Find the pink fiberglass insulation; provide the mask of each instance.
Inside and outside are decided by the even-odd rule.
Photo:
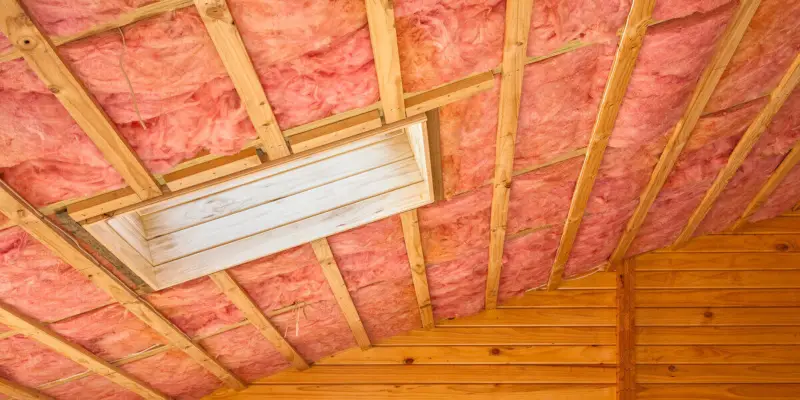
[[[500,282],[499,301],[503,302],[513,297],[522,295],[527,290],[541,286],[547,282],[553,263],[563,227],[562,223],[506,240]]]
[[[591,45],[525,67],[516,143],[514,169],[521,170],[548,161],[556,155],[586,146],[597,114],[597,109],[613,59],[614,45]]]
[[[671,244],[683,228],[696,207],[712,184],[718,173],[727,163],[730,154],[756,115],[766,103],[765,99],[759,99],[734,108],[702,117],[697,124],[672,171],[652,206],[628,252],[630,256],[665,246]]]
[[[794,91],[786,101],[736,173],[698,228],[696,234],[706,234],[719,232],[730,227],[740,216],[761,187],[777,167],[791,148],[800,137],[800,92]]]
[[[323,118],[328,116],[375,103],[378,99],[378,87],[363,0],[328,0],[308,2],[291,2],[272,0],[231,0],[229,4],[259,77],[281,128],[285,129]]]
[[[455,259],[437,264],[427,266],[427,274],[433,312],[435,320],[468,316],[478,313],[484,309],[488,258],[488,248],[484,247],[469,252]]]
[[[146,300],[150,303],[179,328],[191,337],[205,335],[214,332],[223,327],[240,321],[244,319],[240,311],[235,307],[209,278],[203,277],[154,293],[147,295]]]
[[[494,171],[497,118],[499,103],[500,77],[495,79],[495,88],[460,101],[446,105],[439,110],[440,122],[440,147],[442,162],[443,184],[446,199],[480,187],[491,181]]]
[[[352,333],[337,303],[333,300],[308,304],[298,309],[275,316],[271,320],[278,330],[283,333],[287,340],[306,361],[313,362],[339,351],[357,346]]]
[[[526,229],[538,228],[545,225],[560,225],[566,218],[577,178],[585,157],[574,157],[568,160],[540,169],[514,177],[512,183],[508,214],[507,235],[513,235]]]
[[[53,321],[73,316],[109,303],[110,299],[104,292],[89,281],[73,268],[56,257],[40,243],[19,228],[11,228],[0,232],[0,300],[27,315],[41,321]]]
[[[0,340],[0,377],[11,380],[26,386],[33,387],[62,378],[84,372],[85,368],[35,341],[19,334],[11,337]]]
[[[166,352],[121,366],[120,368],[165,394],[178,400],[198,399],[221,386],[221,382],[199,364],[177,349]]]
[[[328,238],[332,251],[370,339],[374,342],[420,327],[421,322],[404,241],[400,217],[394,216]]]
[[[792,209],[797,204],[800,197],[800,165],[796,165],[770,196],[767,200],[748,220],[754,222],[775,217]]]
[[[202,340],[200,343],[212,357],[220,362],[239,378],[251,382],[258,378],[270,375],[291,366],[288,362],[263,335],[252,326],[248,325]]]
[[[114,304],[73,317],[50,325],[50,328],[71,342],[78,344],[105,360],[112,361],[137,353],[157,345],[167,343],[161,336],[120,305]]]
[[[706,112],[718,111],[768,94],[778,83],[800,49],[800,1],[762,0],[760,5],[734,55],[716,88],[706,108]]]
[[[706,14],[697,14],[656,25],[648,29],[597,178],[566,269],[567,276],[580,275],[601,263],[610,256],[636,204],[637,199],[648,180],[666,140],[683,113],[698,79],[715,49],[715,44],[735,8],[724,6]]]
[[[490,186],[454,197],[449,200],[433,204],[419,209],[420,230],[425,258],[427,264],[439,264],[443,262],[454,260],[477,249],[487,249],[489,244],[490,214],[492,191]]]
[[[541,0],[533,2],[533,7],[530,32],[527,53],[533,56],[541,56],[559,48],[571,41],[579,41],[585,43],[613,43],[618,41],[616,34],[619,29],[623,27],[630,8],[630,0]]]
[[[502,57],[505,11],[505,2],[501,0],[401,0],[395,2],[395,14],[401,70],[404,90],[410,92],[421,91],[465,77],[473,73],[491,70],[499,65]]]
[[[127,390],[103,377],[95,375],[91,375],[81,379],[58,385],[54,387],[42,390],[43,392],[57,399],[69,400],[74,399],[111,400],[138,400],[142,398],[134,393]]]
[[[653,21],[662,21],[671,19],[684,17],[694,13],[705,13],[729,3],[734,2],[734,0],[671,0],[667,1],[657,1],[652,15]]]

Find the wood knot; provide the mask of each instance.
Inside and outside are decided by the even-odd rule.
[[[780,243],[775,245],[775,249],[780,252],[784,252],[789,251],[790,247],[787,243]]]
[[[491,355],[495,356],[500,355],[501,352],[499,348],[492,348],[490,352],[491,354]]]
[[[23,50],[31,50],[35,48],[37,46],[38,42],[35,37],[26,36],[22,36],[24,37],[19,38],[17,42],[18,47]]]
[[[668,368],[668,369],[670,372],[674,372],[678,369],[677,368],[675,365],[670,365]]]
[[[61,91],[60,90],[57,86],[51,86],[53,85],[49,86],[48,85],[48,89],[51,93],[55,94],[57,94]]]
[[[707,312],[703,312],[705,313],[703,314],[705,318],[712,318],[714,316],[713,312],[709,311],[705,311]]]
[[[407,358],[403,360],[403,363],[407,365],[410,365],[414,363],[414,359],[412,358]]]
[[[206,15],[211,18],[214,19],[221,19],[225,16],[225,11],[223,7],[221,6],[215,6],[213,7],[209,7],[206,11]]]

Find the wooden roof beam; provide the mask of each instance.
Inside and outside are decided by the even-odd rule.
[[[413,283],[415,290],[423,328],[428,329],[434,327],[434,321],[426,271],[426,268],[419,227],[418,215],[416,209],[408,212],[401,214],[401,220],[404,236],[405,244],[411,268],[411,274]]]
[[[505,38],[502,62],[500,98],[496,139],[496,155],[493,185],[493,193],[491,210],[489,258],[485,300],[485,309],[495,309],[497,304],[508,213],[518,119],[527,46],[533,4],[533,0],[509,0],[506,5],[505,26]]]
[[[168,397],[117,367],[112,365],[79,346],[69,342],[40,323],[18,313],[9,306],[0,305],[0,322],[54,350],[78,364],[147,399],[161,400],[168,399]]]
[[[323,238],[311,242],[312,247],[315,254],[320,263],[324,275],[347,322],[353,333],[356,342],[360,348],[365,349],[370,347],[371,343],[344,281],[338,266],[334,258],[327,239]]]
[[[53,252],[57,256],[70,265],[158,333],[162,335],[169,343],[184,352],[227,385],[236,389],[245,389],[245,384],[209,355],[160,313],[128,287],[113,274],[104,268],[60,228],[47,219],[3,182],[0,180],[0,211]]]
[[[15,399],[24,400],[52,400],[51,397],[34,389],[26,387],[11,381],[4,379],[0,377],[0,394],[3,394]]]
[[[670,174],[713,93],[721,77],[737,48],[748,26],[760,3],[760,0],[743,0],[722,38],[713,57],[704,71],[694,91],[690,101],[681,119],[676,125],[647,185],[640,196],[639,202],[625,229],[621,238],[610,258],[611,265],[618,265],[624,257],[644,222],[649,211]]]
[[[195,4],[208,32],[235,87],[246,108],[251,121],[260,139],[261,147],[271,160],[287,156],[291,154],[248,53],[225,0],[194,0]]]
[[[790,173],[800,160],[800,141],[798,141],[784,159],[775,171],[771,175],[756,195],[750,202],[740,218],[734,223],[730,230],[736,231],[744,227],[748,223],[748,219],[759,209],[763,206],[763,205],[786,177]]]
[[[798,54],[776,88],[769,94],[769,101],[760,112],[748,128],[729,157],[727,164],[719,173],[711,186],[674,243],[672,247],[678,247],[689,241],[700,224],[724,190],[728,182],[732,179],[775,115],[785,102],[800,79],[800,54]]]
[[[548,290],[556,289],[560,284],[589,199],[610,137],[612,132],[641,48],[656,0],[634,0],[624,28],[607,83],[599,107],[599,111],[592,132],[584,163],[581,170],[571,202],[568,214],[548,283]]]
[[[18,0],[0,0],[0,29],[14,46],[20,51],[30,67],[45,85],[58,99],[81,128],[94,143],[103,155],[142,200],[162,194],[160,188],[138,157],[123,139],[114,124],[81,82],[59,56],[52,43],[41,31]]]

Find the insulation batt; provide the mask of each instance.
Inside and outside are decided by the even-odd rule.
[[[395,2],[396,27],[403,87],[406,92],[414,92],[424,90],[465,77],[473,73],[491,70],[500,64],[502,57],[505,11],[505,2],[501,0],[399,0]]]
[[[500,288],[498,299],[501,303],[513,297],[520,296],[527,290],[541,286],[547,282],[553,263],[563,227],[563,223],[526,234],[522,236],[507,239],[504,247],[503,262],[500,280]]]
[[[57,399],[81,399],[104,400],[138,400],[142,398],[134,393],[126,390],[120,386],[103,377],[93,375],[81,379],[63,384],[43,390],[47,394]]]
[[[279,331],[284,333],[286,339],[307,362],[313,362],[339,351],[356,346],[352,333],[338,305],[333,299],[329,301],[322,301],[307,305],[295,311],[280,314],[270,319]]]
[[[696,234],[716,233],[728,228],[741,216],[746,207],[770,175],[779,164],[797,140],[800,140],[800,92],[794,91],[785,102],[743,163],[698,228]]]
[[[485,306],[485,295],[488,260],[488,248],[479,248],[463,255],[458,258],[438,264],[426,266],[432,307],[435,320],[473,315],[483,310]]]
[[[625,96],[587,207],[587,213],[580,227],[566,271],[567,276],[581,275],[609,257],[636,205],[637,199],[648,180],[669,135],[682,114],[700,75],[714,52],[715,46],[734,10],[730,4],[704,14],[697,14],[656,25],[648,30]]]
[[[0,232],[0,301],[12,306],[21,312],[40,321],[54,321],[82,313],[109,303],[111,299],[100,289],[91,283],[72,267],[62,262],[40,243],[19,228],[11,228]]]
[[[33,340],[20,335],[16,335],[5,339],[0,340],[0,377],[14,381],[26,386],[31,387],[83,372],[85,368]]]
[[[491,187],[484,187],[455,197],[449,200],[432,204],[419,209],[420,231],[425,259],[427,264],[436,264],[454,260],[477,249],[487,249],[489,244],[490,214],[492,192]]]
[[[623,27],[625,20],[630,9],[630,0],[541,0],[533,2],[533,8],[530,33],[527,51],[529,55],[540,56],[555,50],[572,41],[578,41],[586,43],[613,43],[617,41],[616,32]]]
[[[176,350],[172,350],[121,366],[120,368],[165,394],[178,400],[198,399],[221,386],[221,382],[183,352]]]
[[[729,110],[708,115],[700,118],[676,164],[651,208],[628,252],[630,256],[665,246],[671,244],[683,228],[696,207],[712,184],[718,173],[727,163],[730,154],[756,115],[766,103],[765,99],[759,99]]]
[[[800,164],[798,164],[792,170],[778,186],[771,196],[767,200],[760,209],[757,210],[749,220],[754,222],[775,217],[793,208],[797,203],[797,199],[800,198]]]
[[[236,376],[247,381],[251,382],[258,378],[273,374],[291,366],[286,360],[263,335],[252,326],[248,325],[203,340],[199,343],[210,355],[228,368]]]
[[[718,111],[768,94],[778,83],[795,56],[800,50],[800,2],[781,0],[762,0],[735,53],[714,92],[704,112]]]

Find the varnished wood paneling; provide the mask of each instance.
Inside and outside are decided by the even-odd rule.
[[[682,385],[658,384],[638,385],[637,392],[637,399],[644,400],[750,400],[754,399],[771,400],[796,400],[800,391],[800,385],[796,384],[704,384]]]
[[[636,315],[637,326],[778,326],[785,325],[800,326],[800,309],[789,307],[726,308],[707,307],[699,307],[695,308],[641,308],[637,310]]]
[[[800,346],[790,345],[677,345],[637,346],[636,351],[636,357],[637,363],[646,364],[726,364],[800,364]]]
[[[704,365],[638,365],[637,370],[637,382],[642,383],[768,383],[800,383],[800,365]]]
[[[637,291],[636,303],[638,307],[771,307],[800,307],[800,290],[792,289],[688,289],[686,290],[643,290]]]
[[[767,344],[800,344],[800,328],[794,326],[782,327],[749,327],[637,327],[637,345],[652,345],[695,344],[699,345],[706,344],[734,345]]]

